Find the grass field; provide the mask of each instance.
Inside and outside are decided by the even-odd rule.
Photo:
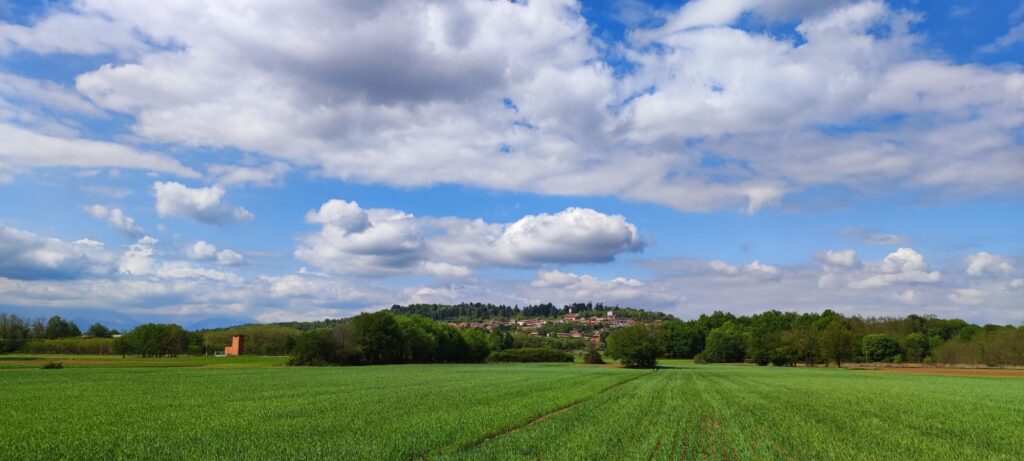
[[[90,363],[62,370],[0,369],[0,459],[111,459],[122,458],[237,459],[324,458],[343,459],[761,459],[1024,459],[1024,379],[987,378],[886,374],[836,369],[796,369],[744,366],[698,366],[679,361],[657,372],[574,365],[416,365],[334,368],[280,368],[273,360],[237,359],[239,368],[227,368],[233,359],[196,359],[189,365],[146,367],[147,363],[113,366]]]

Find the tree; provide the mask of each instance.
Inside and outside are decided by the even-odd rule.
[[[81,333],[78,327],[72,322],[66,321],[59,316],[52,316],[47,322],[45,328],[45,337],[48,339],[54,339],[66,337],[80,336]]]
[[[327,329],[318,329],[306,332],[297,338],[295,346],[292,350],[290,356],[289,365],[323,366],[338,363],[338,350],[336,341],[332,336],[331,331]]]
[[[93,323],[89,328],[86,333],[87,335],[98,338],[103,338],[110,337],[111,334],[109,329],[105,326],[100,323]]]
[[[27,321],[13,314],[0,313],[0,353],[12,352],[17,350],[22,347],[29,338],[31,333],[30,327]]]
[[[900,347],[897,341],[885,334],[870,334],[863,337],[861,349],[865,360],[871,362],[875,362],[890,361],[892,358],[901,353]]]
[[[123,354],[134,354],[149,357],[176,356],[188,351],[189,338],[187,332],[177,324],[155,324],[151,323],[140,325],[114,342],[116,350]]]
[[[795,348],[787,344],[783,344],[782,337],[782,332],[789,328],[790,320],[786,314],[773,310],[753,317],[750,327],[750,334],[747,346],[746,355],[755,363],[762,366],[770,363],[778,365],[788,365],[795,361]]]
[[[694,324],[675,321],[667,321],[661,323],[657,330],[657,340],[661,355],[670,358],[687,359],[691,358],[699,352],[702,340],[699,329]]]
[[[363,360],[368,364],[379,364],[400,363],[403,353],[400,331],[394,315],[386,311],[370,313],[362,313],[351,319],[350,323],[354,328],[357,335],[357,341],[362,351]]]
[[[607,338],[607,353],[611,356],[620,360],[626,368],[655,368],[659,350],[655,336],[649,327],[642,325],[635,325],[614,330]]]
[[[747,336],[733,321],[728,321],[721,326],[710,331],[707,336],[706,341],[706,346],[702,354],[702,361],[709,363],[726,363],[743,362],[745,358],[745,351],[747,344]]]
[[[462,336],[467,346],[467,352],[464,358],[465,361],[473,363],[478,362],[482,362],[489,356],[491,351],[487,341],[487,337],[482,331],[475,329],[467,329],[462,331]]]
[[[922,333],[912,333],[907,335],[904,341],[904,355],[907,360],[920,363],[930,353],[930,346],[929,339]]]
[[[822,356],[827,360],[835,361],[838,367],[841,367],[842,360],[848,359],[852,356],[854,351],[852,334],[848,326],[839,318],[834,318],[828,324],[822,332],[820,342]]]

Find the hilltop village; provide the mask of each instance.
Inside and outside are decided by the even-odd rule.
[[[638,322],[632,318],[616,317],[614,311],[608,310],[605,316],[596,316],[590,313],[586,316],[581,316],[569,308],[567,313],[560,317],[550,318],[492,319],[483,321],[461,322],[446,322],[450,325],[460,328],[484,329],[490,332],[506,330],[520,330],[528,332],[532,336],[545,336],[552,337],[589,339],[596,344],[612,329],[634,325]]]

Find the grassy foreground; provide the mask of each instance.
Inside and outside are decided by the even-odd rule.
[[[1024,459],[1024,379],[893,375],[831,369],[793,369],[744,366],[697,366],[679,361],[657,372],[574,365],[414,365],[337,368],[279,368],[271,360],[239,368],[222,367],[232,359],[211,365],[202,360],[192,367],[103,367],[96,364],[62,370],[0,369],[0,459],[109,459],[124,458],[239,459],[325,458],[336,459],[687,459]]]

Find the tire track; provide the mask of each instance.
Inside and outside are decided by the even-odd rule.
[[[412,459],[428,460],[432,456],[463,453],[493,440],[543,422],[555,415],[569,411],[577,405],[613,390],[626,384],[651,375],[654,371],[642,374],[608,386],[590,395],[547,412],[521,424],[486,435],[478,439],[459,445],[450,445],[434,450],[430,450]]]

